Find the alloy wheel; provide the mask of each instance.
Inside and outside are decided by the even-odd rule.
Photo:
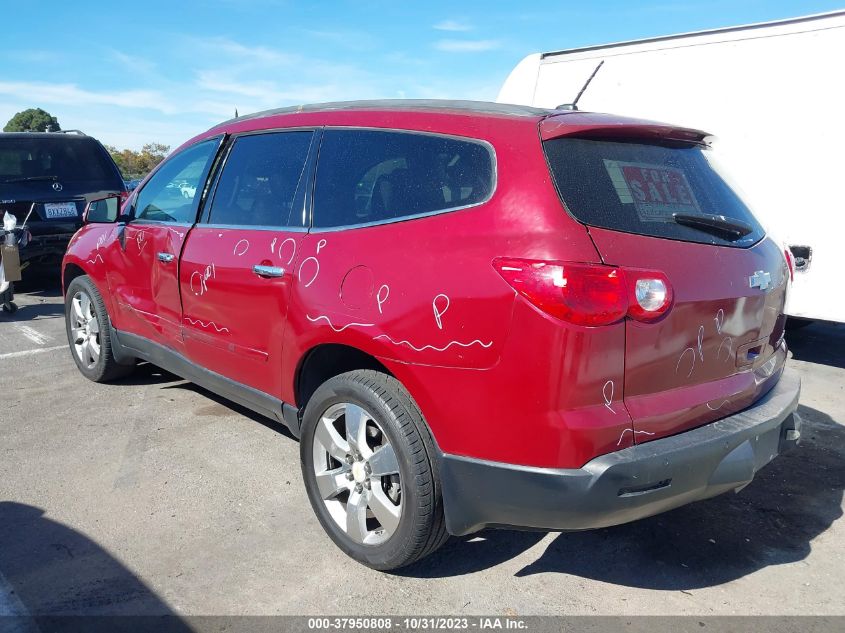
[[[313,467],[319,494],[332,518],[348,537],[359,544],[377,545],[389,539],[399,526],[402,510],[402,501],[399,465],[395,451],[382,427],[367,410],[353,403],[340,403],[331,406],[322,414],[316,426],[313,443]]]
[[[93,369],[99,360],[101,351],[100,336],[100,324],[90,296],[85,291],[77,291],[71,300],[71,328],[72,342],[76,356],[84,367],[88,369]]]

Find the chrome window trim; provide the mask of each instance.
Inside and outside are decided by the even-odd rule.
[[[492,186],[488,195],[481,201],[467,205],[452,207],[395,218],[327,227],[318,227],[314,225],[316,217],[316,187],[319,176],[320,160],[318,155],[313,185],[314,189],[311,213],[311,233],[326,233],[344,230],[398,223],[478,207],[488,203],[495,195],[498,189],[498,161],[496,151],[492,143],[484,139],[437,132],[422,131],[415,129],[363,126],[336,126],[326,125],[324,131],[320,151],[325,137],[325,133],[335,130],[374,131],[412,134],[417,135],[441,137],[464,142],[475,143],[486,148],[491,158],[492,176]]]
[[[139,224],[143,225],[164,226],[174,226],[190,228],[195,224],[191,222],[174,222],[158,220],[141,219],[135,218],[130,221],[127,225],[134,225]]]
[[[196,225],[196,228],[205,228],[221,230],[251,230],[272,232],[308,233],[308,227],[285,227],[258,225],[246,225],[224,224],[211,224],[201,223]]]

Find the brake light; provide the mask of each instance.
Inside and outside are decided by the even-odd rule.
[[[535,306],[547,314],[578,325],[597,326],[612,324],[628,316],[636,320],[648,322],[656,320],[665,314],[671,306],[673,295],[668,279],[663,273],[596,264],[544,261],[510,258],[496,258],[492,264],[508,284]]]

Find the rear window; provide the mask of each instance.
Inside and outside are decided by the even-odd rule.
[[[390,221],[474,205],[486,201],[494,190],[494,163],[491,149],[484,143],[431,134],[409,132],[343,129],[325,130],[320,150],[315,193],[313,226],[324,228]]]
[[[75,138],[57,133],[56,138],[0,138],[0,181],[23,178],[44,178],[55,177],[60,181],[117,181],[119,177],[111,160],[96,140],[89,138]]]
[[[743,247],[751,246],[764,236],[764,231],[749,209],[718,172],[709,150],[687,144],[632,141],[610,141],[566,137],[545,141],[544,147],[559,194],[570,213],[579,221],[588,225],[630,233],[685,241]],[[675,213],[689,215],[720,215],[746,223],[753,228],[752,233],[733,241],[726,237],[676,223],[673,219]]]

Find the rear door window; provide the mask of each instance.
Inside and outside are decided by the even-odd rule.
[[[310,146],[314,135],[313,131],[290,131],[248,135],[237,138],[230,151],[215,191],[208,222],[216,225],[299,228],[307,226],[304,201],[307,177],[306,167]]]
[[[327,228],[393,221],[466,207],[484,202],[492,195],[495,185],[495,169],[492,149],[486,143],[431,134],[396,131],[341,129],[326,129],[320,149],[314,203],[314,228]]]
[[[747,206],[719,173],[709,150],[696,145],[673,143],[655,143],[636,141],[612,141],[565,137],[545,141],[544,147],[557,189],[568,211],[579,221],[588,225],[631,233],[678,240],[732,246],[748,247],[762,239],[764,231]],[[678,223],[673,219],[674,214],[723,216],[748,224],[752,229],[751,233],[735,240]]]

